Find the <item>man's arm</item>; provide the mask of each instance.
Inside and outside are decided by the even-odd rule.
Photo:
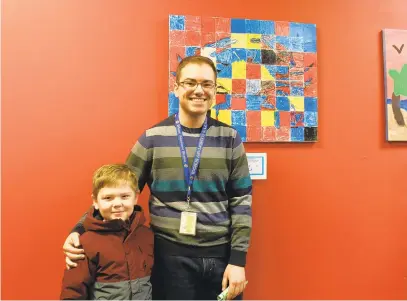
[[[252,202],[252,182],[250,177],[247,158],[243,144],[238,133],[236,131],[236,136],[234,140],[232,156],[231,172],[227,188],[231,218],[231,227],[232,231],[231,238],[231,254],[229,260],[229,264],[244,267],[246,263],[246,256],[249,245],[252,225],[252,212],[251,208]]]
[[[87,212],[79,219],[79,220],[75,225],[73,229],[72,228],[71,233],[76,232],[80,234],[81,236],[85,231],[85,229],[83,225],[86,218]]]
[[[95,277],[97,265],[97,259],[95,258],[91,259],[87,258],[79,262],[77,267],[73,269],[65,270],[63,279],[60,300],[71,300],[75,299],[77,300],[81,299],[82,300],[89,299],[90,286],[95,282]]]
[[[126,164],[132,168],[138,177],[139,189],[141,193],[146,183],[148,183],[149,177],[151,172],[152,156],[153,149],[152,138],[148,137],[146,131],[138,140],[133,147],[131,151],[126,160]]]

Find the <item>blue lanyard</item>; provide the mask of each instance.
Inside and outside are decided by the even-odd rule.
[[[192,185],[196,175],[201,157],[202,152],[207,130],[207,117],[205,119],[200,136],[196,150],[194,159],[192,165],[191,172],[189,168],[187,154],[183,136],[182,134],[182,130],[178,114],[175,114],[175,124],[177,132],[178,141],[181,154],[184,172],[184,177],[186,182],[188,186],[187,195],[188,209],[189,207]]]

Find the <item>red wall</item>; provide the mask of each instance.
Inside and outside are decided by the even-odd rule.
[[[2,235],[2,299],[58,299],[64,261],[61,246],[70,229],[91,203],[91,175],[95,168],[104,163],[124,161],[132,145],[145,128],[166,117],[167,101],[168,39],[168,14],[184,14],[309,22],[317,24],[319,63],[319,100],[320,142],[313,144],[246,144],[247,151],[268,153],[268,181],[254,181],[253,236],[247,266],[248,287],[246,297],[252,299],[407,299],[407,203],[406,196],[407,144],[389,144],[384,141],[383,69],[380,31],[384,28],[406,28],[406,0],[334,0],[248,1],[130,0],[126,1],[100,0],[4,0],[2,10]],[[146,207],[146,192],[140,202]]]

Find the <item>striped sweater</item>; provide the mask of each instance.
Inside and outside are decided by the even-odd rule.
[[[152,227],[159,241],[166,241],[173,245],[177,245],[179,250],[186,249],[192,250],[193,254],[197,256],[204,254],[221,255],[215,254],[209,250],[216,252],[226,247],[228,249],[229,263],[241,266],[245,265],[251,230],[251,220],[252,184],[249,174],[247,159],[242,141],[236,130],[225,124],[208,117],[208,128],[199,166],[192,188],[191,201],[189,210],[197,213],[196,236],[183,235],[179,233],[181,212],[186,210],[187,206],[186,197],[187,189],[174,120],[174,114],[160,123],[147,130],[137,141],[127,159],[126,163],[133,168],[139,177],[140,191],[147,184],[150,189],[149,207]],[[193,161],[201,129],[182,128],[190,169]],[[169,249],[165,248],[164,252],[168,253]]]

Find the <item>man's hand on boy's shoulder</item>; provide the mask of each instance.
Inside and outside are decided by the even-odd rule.
[[[76,261],[81,260],[85,258],[84,251],[80,246],[80,238],[79,240],[80,234],[77,232],[72,232],[66,239],[63,246],[63,251],[66,256],[65,258],[67,271],[68,270],[72,268],[75,268],[77,265]]]

